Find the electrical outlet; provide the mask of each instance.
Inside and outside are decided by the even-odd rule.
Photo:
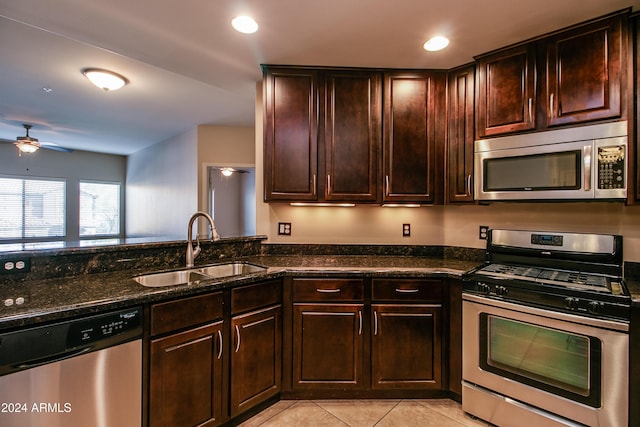
[[[11,259],[6,259],[1,261],[0,269],[0,273],[11,274],[20,273],[24,273],[30,271],[30,258],[15,258]]]
[[[402,229],[402,236],[405,237],[410,237],[411,233],[411,228],[410,224],[403,224]]]
[[[285,235],[290,236],[291,234],[291,223],[287,222],[279,222],[278,225],[278,235]]]
[[[488,234],[489,226],[485,226],[481,225],[479,227],[479,234],[478,238],[481,240],[487,240],[488,236]]]

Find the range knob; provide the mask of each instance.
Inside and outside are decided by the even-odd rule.
[[[565,307],[566,308],[570,310],[576,310],[578,309],[579,301],[577,298],[572,297],[568,297],[564,299],[564,303]]]
[[[479,292],[480,292],[487,295],[491,292],[491,287],[485,283],[481,282],[478,282],[477,287]]]
[[[589,312],[595,314],[603,313],[604,303],[595,301],[591,301],[590,303],[589,301],[588,308],[587,306]]]
[[[505,296],[507,295],[509,291],[508,288],[507,288],[503,286],[496,286],[495,291],[496,295],[501,296]]]

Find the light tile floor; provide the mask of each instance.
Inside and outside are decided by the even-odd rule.
[[[240,425],[240,427],[278,427],[282,426],[293,427],[301,426],[326,427],[403,427],[407,426],[462,427],[487,427],[487,423],[472,418],[463,412],[459,403],[449,399],[391,400],[286,400],[280,401]]]

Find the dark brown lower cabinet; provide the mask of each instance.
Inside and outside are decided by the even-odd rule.
[[[363,304],[294,304],[293,311],[293,389],[326,389],[338,388],[344,391],[363,388]]]
[[[231,417],[234,417],[256,405],[279,393],[281,385],[281,305],[272,307],[233,317],[231,321],[231,331],[233,338],[230,361],[231,401]]]
[[[222,395],[223,391],[222,380],[222,332],[223,322],[220,321],[150,341],[150,379],[149,420],[150,426],[180,427],[185,426],[210,426],[218,424],[222,416]]]
[[[441,351],[441,308],[430,305],[408,305],[372,304],[372,328],[371,355],[372,389],[397,389],[401,388],[420,389],[438,389],[442,388]]]

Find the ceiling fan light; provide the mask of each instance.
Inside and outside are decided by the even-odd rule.
[[[221,169],[221,172],[223,176],[228,177],[232,175],[236,170],[234,168],[230,168],[226,167]]]
[[[107,70],[91,68],[81,70],[84,76],[96,86],[104,90],[105,92],[119,89],[126,85],[128,81],[125,77],[113,72]]]
[[[31,141],[32,142],[24,141],[19,141],[15,143],[15,144],[20,151],[20,152],[25,153],[29,153],[27,154],[33,153],[39,149],[41,145],[37,142]]]

